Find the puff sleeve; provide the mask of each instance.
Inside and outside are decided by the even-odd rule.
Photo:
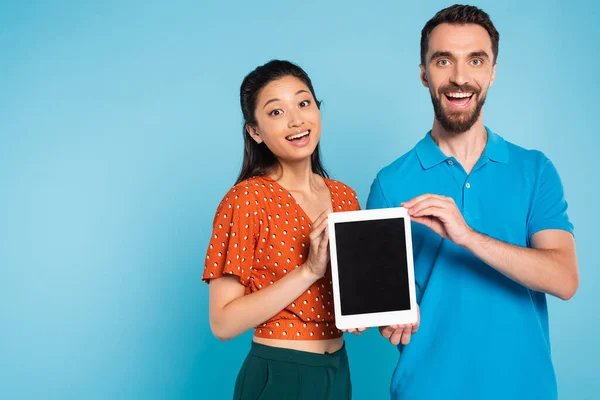
[[[228,192],[219,205],[213,223],[213,228],[205,260],[205,266],[202,279],[208,283],[213,279],[228,275],[236,275],[244,286],[249,287],[254,258],[254,252],[257,241],[258,231],[257,217],[258,202],[250,190],[242,185],[237,185]]]

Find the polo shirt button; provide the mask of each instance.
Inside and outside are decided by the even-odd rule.
[[[468,190],[471,186],[470,183],[467,182],[465,186]]]
[[[448,160],[448,165],[452,166],[453,165],[453,161],[452,160]]]

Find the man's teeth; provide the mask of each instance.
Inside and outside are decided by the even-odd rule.
[[[307,130],[307,131],[294,135],[286,137],[287,140],[292,140],[301,138],[308,135],[311,132]]]
[[[450,92],[448,93],[445,94],[449,97],[456,98],[463,98],[470,97],[474,94],[473,93],[457,92]]]

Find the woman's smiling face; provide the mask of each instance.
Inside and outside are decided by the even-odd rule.
[[[259,92],[256,103],[255,116],[257,122],[256,126],[247,125],[246,129],[249,135],[258,143],[264,143],[279,160],[286,162],[296,162],[309,159],[315,150],[319,141],[321,130],[320,110],[308,86],[298,78],[291,76],[286,76],[269,83]]]

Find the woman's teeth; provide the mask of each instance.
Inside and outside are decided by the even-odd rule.
[[[286,139],[290,141],[300,139],[310,134],[310,130],[308,130],[295,135],[293,135],[287,136]]]

